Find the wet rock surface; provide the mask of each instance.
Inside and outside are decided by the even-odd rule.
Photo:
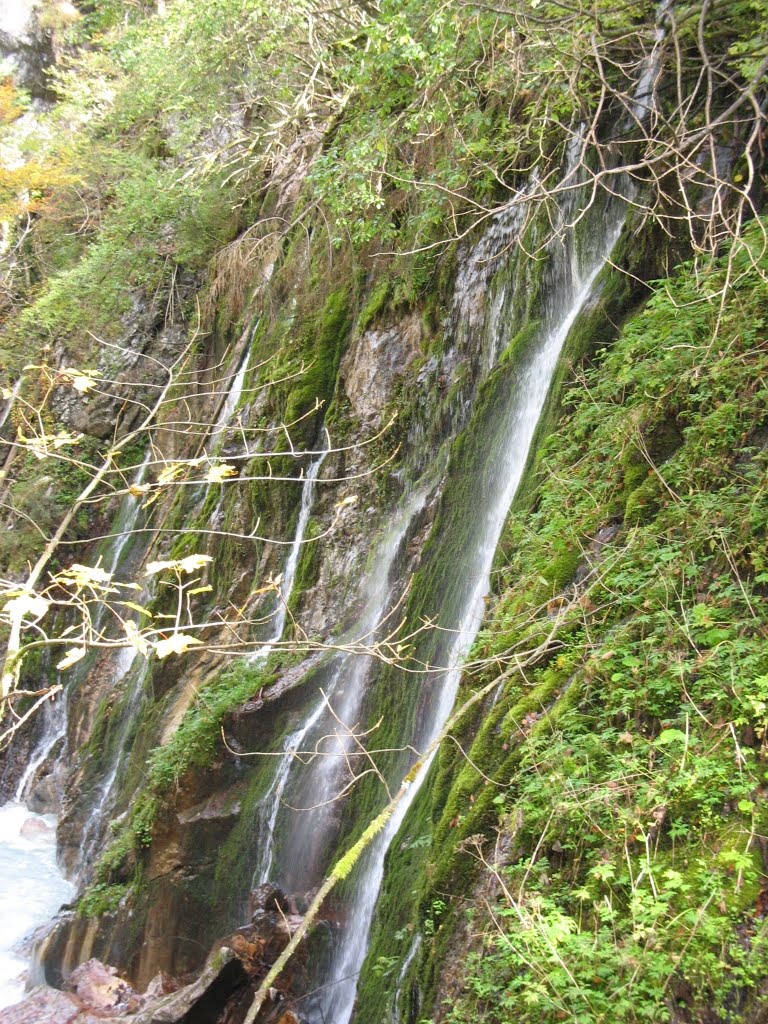
[[[0,57],[5,57],[13,70],[13,75],[19,86],[29,90],[34,97],[48,97],[49,93],[45,72],[53,60],[53,49],[51,39],[41,26],[32,0],[14,0],[14,2],[0,4]]]
[[[112,1020],[135,1024],[242,1024],[257,988],[304,919],[298,909],[307,903],[306,895],[288,896],[276,886],[267,883],[252,891],[249,905],[251,922],[215,943],[197,978],[178,978],[161,971],[150,981],[143,995],[138,994],[116,969],[92,958],[74,969],[63,983],[64,992],[49,988],[37,989],[7,1018],[0,1012],[0,1024],[86,1024],[93,1020]],[[300,1024],[301,1018],[292,1003],[306,986],[309,953],[305,945],[295,956],[281,981],[281,989],[272,989],[258,1018],[259,1024]]]
[[[422,331],[419,317],[413,314],[392,327],[376,330],[368,330],[359,337],[342,362],[341,372],[345,380],[345,391],[358,418],[365,424],[380,426],[385,407],[394,397],[396,379],[404,377],[421,350]]]
[[[67,990],[75,994],[78,999],[89,1008],[110,1016],[117,1016],[138,1008],[138,995],[125,980],[119,977],[116,968],[106,965],[94,958],[82,964],[73,971],[66,984]]]
[[[92,1015],[76,996],[45,987],[38,987],[20,1003],[0,1011],[0,1024],[93,1024],[102,1018]]]

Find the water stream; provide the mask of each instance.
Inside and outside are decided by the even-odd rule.
[[[316,878],[330,831],[337,800],[345,786],[349,755],[355,742],[352,734],[365,690],[365,681],[375,659],[350,650],[337,654],[324,675],[323,693],[302,725],[286,737],[278,767],[261,807],[260,854],[253,876],[254,886],[273,881],[294,892],[307,888]],[[424,488],[410,493],[398,511],[394,522],[378,546],[365,575],[364,606],[356,627],[338,643],[349,646],[352,640],[371,645],[393,597],[392,571],[412,523],[427,501],[428,489]],[[281,842],[277,842],[276,828],[279,815],[282,819]],[[276,859],[281,852],[279,868],[275,869]],[[290,806],[286,806],[286,793],[290,793]]]
[[[47,923],[63,903],[72,897],[75,887],[63,877],[56,862],[55,820],[52,816],[35,815],[19,802],[11,801],[0,807],[0,902],[2,913],[0,920],[0,1009],[13,1004],[24,997],[26,971],[29,965],[29,953],[21,944],[39,927]]]
[[[461,560],[456,566],[457,579],[446,581],[446,590],[460,591],[462,609],[456,622],[439,663],[449,667],[441,679],[424,679],[427,692],[417,736],[412,739],[423,751],[436,739],[451,712],[462,673],[462,664],[482,624],[492,563],[507,513],[525,468],[530,448],[564,342],[575,320],[589,298],[596,278],[619,237],[626,215],[625,203],[615,202],[604,208],[587,244],[577,247],[573,232],[566,229],[576,212],[577,195],[571,190],[559,208],[563,228],[548,246],[549,263],[546,280],[542,287],[543,303],[537,339],[509,394],[496,426],[496,438],[488,437],[486,465],[480,467],[476,490],[483,496]],[[431,757],[421,770],[386,827],[358,865],[353,895],[326,981],[312,1010],[311,1021],[348,1024],[353,1014],[358,975],[366,955],[369,931],[380,889],[386,854],[429,770]],[[505,318],[495,309],[493,330],[504,330]],[[566,165],[565,178],[573,177],[574,169]],[[492,346],[499,351],[504,338]],[[468,579],[465,565],[473,566]],[[575,146],[568,162],[576,159]]]

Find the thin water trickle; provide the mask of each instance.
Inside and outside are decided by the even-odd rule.
[[[324,682],[325,699],[319,699],[305,721],[286,738],[275,775],[262,803],[260,837],[261,854],[253,875],[254,886],[275,880],[297,891],[308,884],[314,875],[314,867],[321,858],[334,802],[344,784],[343,778],[347,762],[346,755],[354,741],[351,734],[365,690],[365,681],[373,659],[359,652],[339,654],[333,661]],[[353,639],[371,644],[392,598],[392,569],[413,521],[427,500],[428,488],[410,493],[375,553],[366,576],[363,611],[354,629],[338,643],[350,645]],[[285,840],[286,856],[281,858],[280,871],[273,872],[276,853],[276,825],[281,811],[288,817]],[[292,811],[284,806],[286,790],[290,784],[293,799],[300,799],[309,810]],[[318,751],[315,755],[297,757],[297,751]]]
[[[252,329],[239,367],[230,386],[225,400],[205,443],[205,453],[210,455],[218,447],[222,436],[229,427],[243,392],[245,379],[249,365],[250,347],[259,325],[259,318],[257,318]]]
[[[295,533],[279,586],[277,606],[272,622],[272,637],[250,655],[248,660],[255,663],[267,657],[274,649],[274,645],[281,639],[285,625],[290,601],[293,591],[299,559],[313,505],[316,483],[321,468],[327,454],[327,450],[311,463],[303,483],[299,516]]]
[[[400,1024],[399,1000],[403,990],[403,985],[409,969],[420,949],[423,941],[421,933],[416,933],[412,941],[408,952],[403,962],[400,970],[398,974],[392,1006],[391,1024]]]
[[[85,868],[91,863],[104,830],[107,815],[112,808],[119,771],[130,751],[128,739],[145,696],[145,686],[150,673],[150,661],[145,657],[137,658],[138,652],[135,647],[124,647],[118,651],[115,659],[114,674],[117,682],[124,679],[128,695],[125,707],[120,716],[118,737],[114,744],[115,753],[110,766],[100,785],[83,828],[81,868]],[[134,679],[131,674],[134,664],[139,664]]]

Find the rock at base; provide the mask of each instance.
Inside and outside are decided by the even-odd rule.
[[[110,1016],[135,1010],[139,1003],[138,995],[125,980],[119,977],[115,968],[104,964],[96,959],[90,959],[77,967],[68,978],[65,988],[74,993],[77,997],[88,1009],[104,1013],[108,1012]]]
[[[81,1015],[82,1007],[75,997],[51,988],[41,987],[36,989],[22,1002],[10,1007],[0,1010],[0,1024],[74,1024]]]

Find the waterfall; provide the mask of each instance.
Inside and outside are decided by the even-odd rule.
[[[261,855],[254,871],[253,885],[275,880],[296,890],[311,884],[316,873],[313,869],[321,858],[325,841],[328,836],[332,807],[344,783],[342,779],[352,741],[349,731],[355,723],[373,658],[350,652],[340,654],[333,660],[325,687],[327,700],[320,699],[302,725],[287,736],[275,775],[262,803],[260,837]],[[393,589],[391,576],[398,554],[414,520],[426,502],[429,489],[419,489],[409,495],[376,551],[366,574],[363,611],[353,631],[338,642],[341,646],[354,638],[363,643],[371,643],[392,599]],[[272,877],[276,851],[276,825],[289,784],[311,810],[297,810],[287,827],[286,852],[276,877]],[[311,751],[298,757],[297,751]]]
[[[42,711],[44,722],[43,734],[31,755],[28,763],[18,782],[15,794],[15,800],[23,803],[29,784],[34,778],[38,770],[45,762],[58,742],[66,735],[67,719],[67,697],[66,690],[62,690],[53,700],[47,701]],[[61,683],[61,675],[57,673],[57,685]]]
[[[150,662],[146,657],[138,658],[138,649],[132,645],[119,648],[114,658],[113,671],[115,684],[124,680],[127,700],[120,714],[117,739],[112,743],[114,752],[109,766],[99,786],[83,829],[82,866],[87,866],[96,851],[103,832],[104,819],[112,807],[119,771],[129,753],[129,737],[145,694],[145,686],[150,674]],[[117,516],[106,553],[102,554],[106,569],[113,573],[118,569],[138,518],[141,500],[129,493],[124,498]],[[249,361],[250,342],[258,326],[257,318],[236,374],[228,377],[231,385],[205,444],[205,451],[208,455],[214,450],[227,428],[241,397]],[[137,487],[144,483],[153,454],[150,447],[133,483]],[[146,592],[139,597],[140,605],[145,600]],[[98,611],[103,616],[105,608]]]
[[[205,454],[211,454],[220,441],[221,436],[226,430],[241,398],[249,363],[250,347],[259,325],[260,318],[256,318],[242,357],[240,365],[233,379],[215,422],[205,442]]]
[[[293,590],[300,555],[313,504],[315,487],[319,472],[328,453],[324,451],[319,457],[312,462],[305,477],[302,492],[299,516],[295,533],[279,586],[277,606],[273,621],[272,637],[249,656],[249,661],[256,662],[268,656],[273,650],[276,643],[281,639],[288,612],[288,606]]]
[[[560,205],[561,233],[548,246],[550,260],[540,324],[535,343],[501,414],[496,443],[489,443],[486,465],[481,469],[486,490],[484,507],[479,507],[465,558],[473,568],[469,586],[460,578],[447,583],[461,590],[463,610],[441,663],[449,667],[441,679],[427,683],[430,693],[417,741],[421,749],[427,749],[439,734],[452,709],[462,673],[462,664],[484,620],[484,599],[489,590],[491,566],[507,513],[521,478],[562,347],[575,320],[589,298],[595,281],[619,236],[627,213],[623,202],[608,203],[595,235],[580,254],[568,225],[576,209],[575,190],[569,190]],[[432,758],[428,759],[389,822],[358,864],[349,913],[334,953],[329,974],[313,1009],[312,1020],[348,1024],[353,1012],[359,972],[365,958],[370,927],[382,880],[386,854],[429,770]],[[566,166],[564,181],[574,174],[574,168]],[[503,329],[503,319],[496,314],[498,329]]]

